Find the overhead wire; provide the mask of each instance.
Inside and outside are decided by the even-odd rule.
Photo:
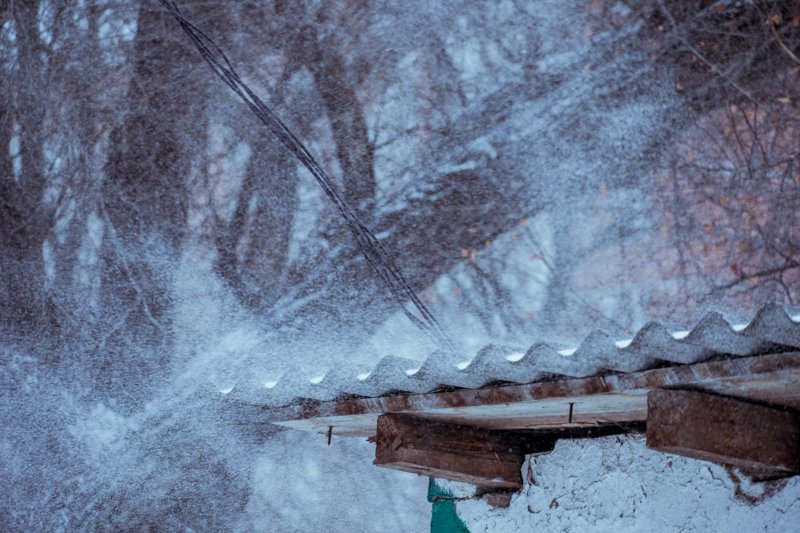
[[[166,10],[173,15],[187,35],[191,38],[199,52],[215,74],[235,93],[268,128],[275,137],[299,160],[312,175],[344,219],[364,257],[384,282],[406,316],[414,325],[433,339],[443,349],[455,352],[455,346],[436,318],[416,294],[402,271],[373,232],[362,222],[354,210],[345,199],[340,189],[322,168],[309,151],[270,107],[265,104],[241,79],[224,52],[206,33],[184,17],[175,0],[159,0]],[[420,316],[415,315],[405,304],[408,299]]]

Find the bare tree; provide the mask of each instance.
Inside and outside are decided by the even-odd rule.
[[[496,7],[453,0],[446,2],[239,2],[186,3],[181,9],[225,49],[245,79],[318,157],[430,306],[463,338],[478,324],[494,340],[530,343],[537,338],[578,337],[589,327],[628,332],[649,317],[679,319],[715,303],[749,309],[771,299],[797,304],[798,252],[798,7],[787,2],[589,2],[568,10],[555,0],[548,11],[515,1]],[[282,368],[298,353],[306,363],[339,364],[397,314],[397,304],[361,255],[336,211],[292,158],[214,78],[173,19],[153,2],[96,2],[71,5],[40,0],[0,2],[0,315],[0,345],[22,346],[31,360],[14,354],[2,377],[15,387],[0,422],[23,429],[11,438],[34,474],[17,478],[12,499],[22,507],[55,516],[52,528],[141,527],[157,522],[171,528],[225,529],[229,518],[243,512],[251,489],[248,460],[271,433],[253,424],[243,406],[215,403],[196,391],[198,373],[249,370],[253,361]],[[258,339],[236,358],[209,342],[191,339],[180,306],[193,297],[178,281],[179,276],[198,279],[219,309],[213,327],[258,330]],[[97,459],[81,448],[85,420],[111,420],[123,444]],[[222,487],[212,508],[205,508],[208,486]],[[23,512],[10,521],[17,529],[34,527]],[[34,488],[55,484],[49,493],[36,496]]]

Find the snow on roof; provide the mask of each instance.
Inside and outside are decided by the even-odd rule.
[[[707,313],[691,330],[672,332],[658,322],[650,322],[640,329],[632,339],[615,341],[602,331],[594,331],[575,349],[563,350],[539,341],[526,349],[487,345],[469,360],[461,354],[438,351],[431,353],[423,362],[391,356],[382,357],[373,369],[343,366],[307,377],[299,371],[288,370],[279,378],[268,383],[254,375],[219,393],[245,403],[272,406],[288,405],[304,399],[326,401],[350,395],[376,397],[399,392],[422,393],[444,388],[478,388],[495,382],[530,383],[554,376],[579,378],[611,373],[629,373],[667,364],[693,364],[721,356],[739,357],[791,348],[800,348],[800,316],[791,316],[781,304],[770,303],[762,307],[748,324],[730,324],[718,312]]]

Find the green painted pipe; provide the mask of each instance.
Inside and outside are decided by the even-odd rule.
[[[432,503],[431,528],[431,533],[469,533],[469,530],[462,520],[457,516],[455,502],[453,499],[453,494],[438,485],[435,478],[429,478],[428,501]]]

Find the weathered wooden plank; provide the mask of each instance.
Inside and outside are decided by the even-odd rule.
[[[648,417],[646,434],[647,446],[657,450],[740,467],[749,470],[783,474],[800,473],[800,417],[793,411],[698,391],[680,390],[656,390],[648,393]]]
[[[647,393],[654,389],[677,386],[699,388],[724,394],[800,408],[800,351],[720,360],[690,365],[674,366],[635,373],[557,380],[537,383],[435,393],[398,395],[376,398],[349,399],[329,402],[311,402],[268,411],[267,416],[273,423],[302,430],[323,433],[332,425],[334,434],[374,436],[378,416],[385,413],[412,413],[449,423],[473,425],[490,429],[528,429],[599,426],[647,420]],[[570,404],[574,416],[569,420]]]
[[[433,421],[402,414],[380,415],[377,420],[375,465],[441,478],[470,483],[480,487],[517,489],[523,485],[520,470],[526,453],[541,453],[553,450],[555,439],[550,437],[532,438],[526,433],[494,431]]]

